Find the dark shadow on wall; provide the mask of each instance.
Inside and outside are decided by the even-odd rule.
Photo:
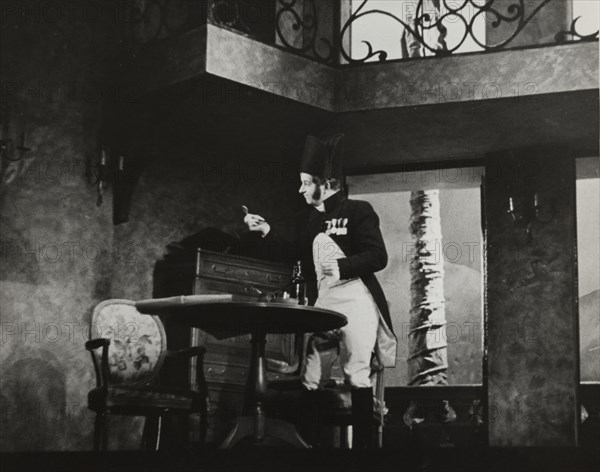
[[[25,358],[7,362],[6,367],[2,369],[3,384],[1,417],[2,431],[0,442],[0,450],[48,450],[57,448],[57,443],[61,443],[60,436],[65,429],[65,424],[75,412],[67,402],[65,372],[60,367],[60,363],[50,351],[38,350],[35,358]]]

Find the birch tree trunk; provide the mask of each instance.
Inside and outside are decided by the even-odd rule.
[[[410,229],[414,242],[414,248],[410,265],[411,281],[411,305],[408,341],[409,347],[408,369],[409,373],[409,385],[426,385],[447,384],[447,344],[443,330],[446,323],[445,312],[445,300],[443,282],[443,263],[439,192],[437,189],[427,191],[415,191],[411,193],[411,216]]]

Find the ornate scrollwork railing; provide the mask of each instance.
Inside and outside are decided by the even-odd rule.
[[[362,0],[341,25],[339,19],[342,2],[321,2],[317,0],[129,0],[131,6],[128,21],[131,27],[131,49],[135,52],[144,44],[184,32],[208,21],[215,24],[236,30],[260,41],[276,44],[288,50],[325,63],[334,63],[342,59],[349,63],[360,63],[375,59],[385,62],[390,56],[399,57],[396,52],[377,48],[367,39],[359,41],[366,46],[366,53],[357,58],[355,51],[350,51],[350,44],[357,43],[356,38],[349,39],[353,27],[366,18],[378,17],[396,22],[402,39],[410,47],[401,57],[413,57],[425,55],[445,56],[457,52],[467,41],[485,51],[499,50],[508,47],[530,23],[540,19],[539,12],[554,0],[542,0],[534,7],[526,0],[411,0],[412,14],[398,14],[375,7],[367,0]],[[573,40],[596,40],[599,33],[582,34],[577,30],[579,18],[575,18],[567,31],[556,32],[555,39],[558,43]],[[489,32],[495,29],[493,36],[497,42],[490,43],[490,35],[481,33],[481,20]],[[448,25],[452,25],[452,44],[448,44]]]
[[[319,15],[316,0],[304,0],[302,13],[297,8],[298,4],[297,0],[278,0],[277,5],[277,11],[275,19],[275,26],[277,35],[282,45],[289,50],[302,54],[307,54],[323,62],[332,62],[336,56],[334,46],[331,40],[325,37],[318,37]],[[294,32],[302,31],[302,41],[300,45],[294,44],[285,33],[286,27],[290,26]],[[318,48],[319,45],[325,48],[325,52]]]
[[[343,25],[340,33],[341,37],[339,44],[343,45],[345,35],[349,33],[351,26],[362,18],[372,15],[384,16],[395,20],[404,31],[404,38],[421,48],[439,56],[449,55],[457,51],[467,40],[471,40],[485,51],[499,50],[509,45],[551,0],[543,0],[529,12],[526,12],[525,0],[516,0],[509,4],[504,1],[505,11],[500,10],[495,0],[465,0],[455,1],[449,4],[447,0],[417,0],[414,19],[401,18],[391,12],[378,9],[367,9],[368,0],[364,0]],[[515,26],[502,40],[492,44],[478,37],[475,30],[476,21],[485,18],[487,27],[497,28],[504,23]],[[375,50],[369,41],[364,40],[367,50],[366,54],[359,58],[353,57],[342,45],[340,52],[343,58],[350,63],[365,62],[377,56],[380,61],[386,61],[389,51]],[[566,41],[568,37],[584,40],[592,40],[598,38],[598,32],[588,35],[581,35],[576,30],[577,19],[575,19],[569,31],[556,33],[556,41]],[[464,28],[462,36],[450,48],[445,41],[448,23],[461,23]]]
[[[580,40],[585,41],[589,41],[597,39],[599,35],[599,31],[586,35],[580,34],[577,30],[577,22],[582,18],[577,16],[572,22],[569,30],[560,32],[556,34],[555,38],[557,42],[564,42],[569,40],[569,37]]]

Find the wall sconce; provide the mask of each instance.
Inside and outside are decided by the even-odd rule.
[[[96,187],[97,191],[97,195],[96,206],[100,207],[103,203],[104,199],[104,191],[109,188],[111,181],[115,180],[110,178],[111,173],[109,169],[110,164],[109,154],[105,149],[101,149],[99,161],[95,163],[88,161],[87,174],[87,179],[88,183]],[[124,157],[119,155],[117,173],[122,172],[124,164]]]
[[[96,207],[100,207],[104,201],[104,193],[112,184],[113,188],[113,197],[117,199],[119,193],[118,188],[123,179],[124,165],[124,156],[120,155],[116,163],[112,162],[109,152],[102,148],[98,162],[94,163],[88,161],[87,176],[87,182],[96,187],[97,193]]]
[[[511,196],[508,200],[508,207],[507,212],[511,217],[513,222],[517,225],[524,226],[526,230],[527,239],[525,245],[532,243],[534,241],[532,232],[534,223],[547,224],[554,220],[556,216],[556,203],[554,199],[551,199],[549,205],[541,205],[538,193],[517,198]]]
[[[129,213],[133,191],[139,179],[141,172],[139,166],[132,162],[130,158],[126,159],[124,155],[119,153],[113,154],[103,148],[100,152],[96,162],[88,160],[86,175],[87,182],[95,187],[97,193],[96,206],[100,207],[104,201],[104,193],[110,186],[112,193],[113,219],[113,224],[120,224],[128,221],[129,217]]]
[[[0,149],[2,153],[2,158],[7,160],[11,162],[15,162],[20,160],[24,157],[25,153],[31,151],[31,149],[25,146],[25,132],[23,131],[20,135],[19,144],[15,146],[10,146],[13,141],[11,138],[6,139],[3,137],[0,141]]]
[[[108,188],[107,169],[108,160],[107,155],[107,150],[103,149],[100,152],[100,158],[96,163],[88,159],[86,170],[86,179],[88,183],[96,188],[97,194],[96,206],[101,206],[103,202],[104,190]]]
[[[10,136],[8,123],[4,123],[2,127],[2,137],[0,140],[0,160],[2,180],[3,182],[8,183],[13,179],[7,176],[9,175],[7,171],[12,164],[22,160],[31,149],[25,145],[25,131],[21,132],[17,145]]]

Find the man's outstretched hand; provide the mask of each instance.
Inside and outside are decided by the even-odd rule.
[[[267,235],[271,229],[269,224],[265,220],[264,218],[259,215],[253,214],[248,213],[244,218],[244,222],[248,227],[249,230],[255,232],[260,232],[263,237]]]

